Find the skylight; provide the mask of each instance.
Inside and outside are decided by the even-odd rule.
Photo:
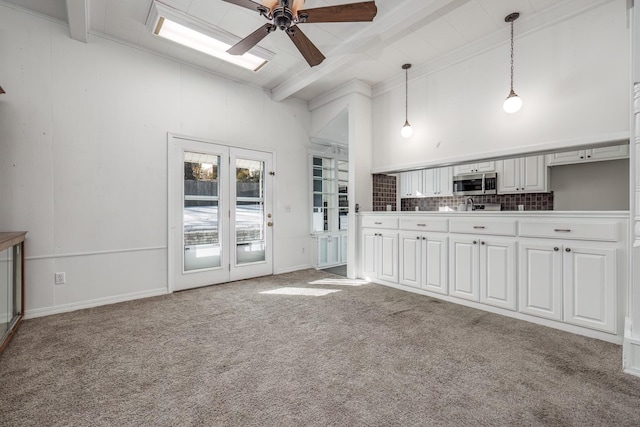
[[[203,53],[256,72],[274,57],[273,53],[257,46],[241,56],[229,54],[225,51],[242,39],[241,38],[158,2],[154,0],[147,19],[147,27],[153,34]]]

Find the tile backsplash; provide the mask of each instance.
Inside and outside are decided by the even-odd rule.
[[[500,204],[503,211],[517,211],[519,205],[523,205],[525,210],[529,211],[536,210],[553,210],[553,193],[527,193],[523,194],[488,195],[484,196],[471,196],[475,204]],[[468,197],[462,196],[445,196],[441,197],[409,198],[401,198],[401,211],[414,211],[417,205],[421,211],[437,211],[441,207],[447,207],[455,208],[460,204],[464,204]]]
[[[535,193],[517,194],[472,196],[474,203],[500,203],[502,210],[511,211],[518,210],[518,205],[523,205],[525,210],[553,210],[553,192],[548,193]],[[396,200],[397,182],[396,177],[382,174],[373,174],[373,211],[385,211],[388,204],[392,206],[392,210],[396,210]],[[437,211],[441,207],[447,207],[456,208],[459,204],[463,204],[468,197],[462,196],[445,196],[441,197],[401,198],[401,211],[415,211],[416,206],[422,211]]]

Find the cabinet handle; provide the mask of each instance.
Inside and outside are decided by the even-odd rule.
[[[567,252],[571,252],[571,249],[570,248],[566,248],[565,251]]]
[[[588,155],[587,158],[591,158],[591,155]]]
[[[558,247],[554,247],[554,251],[559,251],[559,248]]]
[[[485,241],[481,241],[481,245],[485,245]]]
[[[425,238],[423,235],[422,240],[426,240],[426,236]]]
[[[473,226],[474,229],[484,229],[487,227],[483,226]]]
[[[421,236],[417,236],[417,240],[421,240],[422,239]]]
[[[474,245],[477,244],[477,241],[474,240],[473,243]]]
[[[580,156],[580,159],[584,159],[584,156]]]
[[[571,229],[554,229],[555,232],[571,232]]]
[[[426,227],[426,224],[416,224],[417,226],[422,227]]]
[[[378,225],[382,225],[382,222],[374,222],[374,224]]]

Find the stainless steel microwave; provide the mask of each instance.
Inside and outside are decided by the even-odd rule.
[[[486,195],[497,194],[497,174],[494,172],[489,172],[485,173],[472,174],[453,176],[453,195]]]

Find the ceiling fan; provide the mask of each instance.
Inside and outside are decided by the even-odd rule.
[[[350,22],[370,22],[376,16],[377,8],[374,1],[370,1],[300,10],[304,5],[304,0],[262,0],[262,4],[249,0],[224,0],[224,1],[259,12],[263,16],[270,22],[261,27],[231,47],[227,52],[234,55],[242,55],[251,49],[270,33],[279,28],[286,33],[311,67],[318,65],[326,58],[298,27],[298,24],[307,23]]]

